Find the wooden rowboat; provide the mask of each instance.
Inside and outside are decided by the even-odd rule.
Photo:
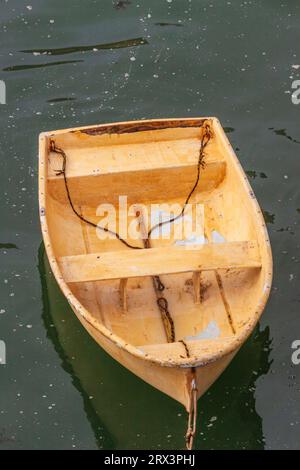
[[[272,261],[270,245],[263,217],[251,188],[218,120],[214,118],[137,121],[48,132],[40,134],[40,158],[39,181],[40,218],[45,246],[52,270],[61,289],[81,323],[100,346],[119,362],[145,381],[182,403],[189,412],[188,447],[196,430],[192,416],[196,410],[197,400],[221,374],[255,327],[267,301],[272,281]]]

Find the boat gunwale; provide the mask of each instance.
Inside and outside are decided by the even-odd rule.
[[[262,313],[269,297],[273,274],[273,265],[271,247],[266,225],[261,210],[245,173],[217,117],[195,118],[167,118],[120,122],[65,129],[41,133],[39,137],[39,201],[41,226],[45,247],[52,271],[61,290],[76,315],[91,326],[117,347],[122,349],[136,358],[166,367],[188,368],[193,367],[200,367],[215,362],[239,349],[252,332]],[[254,212],[259,219],[257,225],[262,232],[266,250],[264,287],[256,309],[251,319],[239,333],[232,336],[231,341],[223,345],[221,339],[216,344],[216,350],[198,357],[183,358],[163,360],[145,353],[132,344],[128,344],[125,340],[113,333],[95,318],[79,301],[69,288],[63,277],[53,250],[48,230],[47,215],[45,210],[47,189],[47,151],[48,139],[54,136],[76,131],[97,130],[93,135],[98,135],[106,133],[104,129],[119,128],[126,125],[138,128],[141,125],[149,125],[149,130],[155,130],[151,125],[155,123],[166,127],[158,127],[157,130],[170,127],[167,123],[172,123],[172,127],[176,128],[176,123],[186,123],[183,127],[193,127],[193,123],[202,123],[206,120],[211,120],[220,138],[229,151],[232,164],[241,176],[242,189],[247,192]],[[146,131],[145,127],[139,131]]]

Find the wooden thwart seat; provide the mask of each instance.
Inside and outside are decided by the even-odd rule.
[[[141,133],[94,136],[89,138],[83,133],[64,135],[61,143],[59,135],[54,138],[58,148],[63,147],[67,156],[67,174],[69,187],[73,203],[80,205],[97,206],[101,200],[114,204],[119,204],[119,195],[127,195],[129,204],[153,201],[160,201],[163,194],[165,200],[185,198],[194,184],[197,171],[202,131],[198,126],[194,128],[155,130]],[[213,190],[221,184],[225,177],[227,169],[224,151],[213,138],[206,149],[205,158],[205,164],[201,169],[201,177],[197,186],[197,193]],[[61,168],[62,162],[61,155],[51,151],[48,159],[51,163],[48,167],[48,190],[55,199],[63,203],[67,202],[64,179],[62,174],[56,171]]]
[[[111,252],[96,253],[73,256],[67,256],[59,258],[59,264],[66,282],[85,282],[149,276],[209,270],[260,267],[261,263],[257,243],[253,241],[235,242],[184,246],[174,246],[135,250],[126,250]]]
[[[115,204],[119,202],[119,195],[127,195],[130,204],[138,202],[158,201],[161,195],[167,191],[169,199],[183,198],[194,183],[197,166],[197,161],[178,163],[168,162],[163,165],[158,163],[145,164],[143,169],[137,165],[131,169],[110,171],[103,169],[98,169],[94,163],[94,169],[75,168],[72,172],[68,167],[68,182],[73,202],[79,204],[90,202],[97,203],[104,199]],[[197,188],[198,192],[210,191],[218,186],[224,179],[226,172],[226,163],[222,160],[207,159],[205,166],[201,173],[201,179]],[[60,201],[66,202],[65,185],[62,175],[53,174],[53,169],[48,178],[49,189],[53,197]],[[53,168],[61,168],[60,160],[51,157]]]
[[[161,360],[178,360],[178,358],[185,359],[187,358],[184,344],[180,341],[176,341],[171,343],[155,344],[146,344],[137,346],[145,355],[149,355]],[[191,357],[201,357],[212,353],[225,347],[232,341],[232,337],[221,337],[212,339],[189,340],[185,339],[184,341],[188,348]]]
[[[135,250],[126,250],[111,252],[96,253],[73,256],[67,256],[59,258],[59,264],[64,278],[67,283],[113,280],[121,279],[120,292],[124,309],[126,310],[126,282],[128,278],[193,272],[194,290],[194,298],[196,303],[200,302],[200,271],[211,270],[254,268],[262,267],[257,243],[253,240],[244,242],[234,242],[211,244],[183,246],[170,246],[166,247]]]

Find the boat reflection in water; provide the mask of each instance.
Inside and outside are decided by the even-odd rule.
[[[43,319],[48,336],[61,360],[61,364],[65,371],[71,375],[73,384],[82,396],[84,410],[92,428],[98,448],[113,449],[182,449],[184,445],[184,436],[186,429],[186,414],[181,405],[136,377],[105,353],[93,340],[77,320],[58,286],[52,273],[42,244],[39,250],[39,268],[42,288],[43,306]],[[260,330],[258,326],[254,332],[223,374],[210,389],[199,401],[198,430],[194,448],[205,449],[260,449],[264,447],[262,420],[255,410],[255,390],[257,378],[268,372],[270,365],[269,356],[270,348],[269,329]]]

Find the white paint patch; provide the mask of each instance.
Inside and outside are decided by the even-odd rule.
[[[196,335],[194,336],[188,336],[184,338],[184,340],[189,341],[199,340],[204,339],[214,339],[219,337],[220,335],[220,330],[217,323],[215,321],[211,321],[205,329]]]
[[[137,348],[137,349],[141,354],[141,355],[145,356],[146,353],[145,352],[142,348]]]
[[[263,288],[263,294],[265,294],[270,288],[269,284],[267,283],[266,283]]]
[[[211,234],[212,238],[212,243],[222,243],[226,242],[226,240],[218,231],[214,230]]]
[[[205,237],[204,235],[200,236],[193,236],[189,238],[182,240],[177,240],[175,243],[175,245],[183,246],[194,245],[202,245],[208,243],[208,241]]]

